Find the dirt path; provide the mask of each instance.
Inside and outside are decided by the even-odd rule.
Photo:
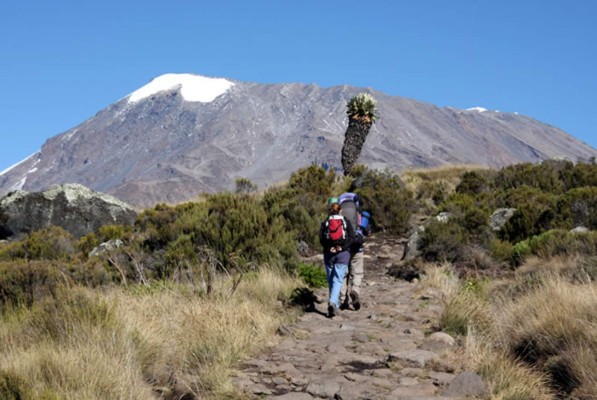
[[[363,306],[359,311],[345,310],[332,319],[326,317],[327,302],[317,303],[315,312],[305,313],[295,324],[279,329],[284,338],[279,345],[245,363],[234,382],[245,392],[259,398],[302,400],[325,398],[349,400],[356,399],[450,399],[442,395],[454,377],[441,354],[451,345],[452,338],[442,333],[430,334],[441,310],[440,301],[434,293],[424,289],[420,284],[396,280],[386,274],[387,267],[401,258],[403,249],[402,242],[396,239],[371,237],[366,246],[365,257],[365,284],[361,296]],[[327,299],[327,288],[316,293],[323,299]]]

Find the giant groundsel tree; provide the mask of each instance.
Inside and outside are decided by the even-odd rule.
[[[377,117],[376,100],[369,93],[360,93],[350,99],[347,105],[347,112],[349,120],[341,155],[341,161],[345,176],[350,175],[353,167],[359,157],[366,139],[373,124]]]

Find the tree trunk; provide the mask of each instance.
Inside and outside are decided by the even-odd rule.
[[[352,168],[359,157],[363,146],[372,125],[371,121],[365,121],[361,119],[349,118],[349,124],[346,131],[341,156],[341,161],[344,172],[344,176],[350,175]]]

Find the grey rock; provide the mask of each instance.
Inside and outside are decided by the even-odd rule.
[[[439,385],[448,385],[454,380],[455,376],[454,374],[442,372],[430,371],[429,374],[429,378],[431,379]]]
[[[434,218],[439,222],[446,223],[449,221],[451,217],[451,213],[447,212],[441,212]]]
[[[54,185],[43,192],[30,193],[22,191],[12,192],[0,199],[0,238],[5,238],[46,228],[52,225],[61,227],[74,236],[78,238],[95,231],[103,225],[112,224],[132,225],[138,213],[131,206],[112,196],[96,192],[84,186],[76,184]]]
[[[312,400],[313,398],[314,397],[309,394],[304,392],[290,392],[285,394],[277,396],[270,397],[271,399],[280,400]]]
[[[431,383],[421,383],[417,385],[404,386],[400,386],[393,390],[390,394],[395,398],[409,398],[434,395],[438,389]]]
[[[413,364],[418,367],[423,368],[428,362],[438,360],[438,355],[433,352],[425,350],[411,349],[412,350],[407,350],[395,352],[388,355],[387,359],[389,362],[396,361],[405,361]]]
[[[332,380],[327,380],[325,381],[312,381],[307,385],[306,392],[314,396],[325,398],[333,398],[335,394],[340,391],[340,384]]]
[[[583,226],[580,226],[576,227],[569,231],[572,233],[584,233],[589,232],[589,229]]]
[[[254,384],[249,386],[244,390],[246,390],[256,395],[271,395],[272,393],[265,385],[261,384]]]
[[[405,246],[403,254],[403,260],[410,260],[416,258],[420,253],[419,248],[419,244],[420,236],[425,230],[425,226],[421,225],[412,232]]]
[[[415,258],[420,255],[419,246],[419,242],[421,234],[426,230],[425,225],[429,223],[427,222],[422,225],[418,226],[410,235],[405,245],[402,260],[410,260]],[[437,221],[443,223],[447,223],[451,217],[451,213],[447,212],[442,212],[433,218]]]
[[[420,384],[418,383],[420,382],[416,379],[412,377],[408,377],[404,376],[405,377],[400,377],[398,381],[401,386],[412,386]]]
[[[493,212],[489,219],[489,224],[490,228],[494,231],[500,231],[514,214],[516,210],[515,208],[499,208]]]
[[[91,257],[98,256],[105,253],[115,249],[119,248],[124,244],[122,240],[118,239],[114,239],[107,242],[102,243],[91,251],[88,256]]]
[[[477,374],[472,372],[462,372],[456,376],[443,395],[456,397],[471,396],[481,396],[487,394],[487,388],[481,377]]]
[[[428,336],[428,340],[441,342],[446,344],[452,347],[455,343],[455,339],[450,335],[444,332],[435,332]]]
[[[282,377],[278,376],[272,378],[272,383],[278,386],[282,385],[286,385],[289,383],[288,380]]]
[[[533,162],[556,157],[588,159],[597,154],[596,150],[556,128],[522,115],[490,111],[481,112],[444,107],[393,96],[371,89],[343,86],[325,88],[312,84],[260,84],[235,81],[232,89],[208,103],[186,101],[177,87],[132,103],[125,97],[72,129],[48,139],[39,152],[0,175],[0,195],[19,189],[36,191],[55,183],[77,182],[96,190],[112,194],[138,207],[149,207],[161,202],[174,203],[193,199],[200,193],[234,189],[237,177],[248,178],[261,187],[288,179],[291,173],[312,163],[325,164],[341,171],[340,155],[348,120],[345,112],[347,99],[365,90],[376,98],[381,118],[372,128],[358,161],[371,168],[401,170],[407,167],[421,167],[458,163],[499,166],[520,162]]]

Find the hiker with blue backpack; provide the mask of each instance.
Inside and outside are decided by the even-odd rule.
[[[370,234],[369,222],[370,214],[366,211],[362,211],[362,200],[359,195],[351,192],[341,194],[338,200],[341,207],[341,213],[355,228],[356,238],[353,242],[350,248],[351,257],[349,263],[348,277],[344,299],[341,308],[347,310],[352,302],[353,309],[357,311],[361,308],[360,293],[360,288],[362,284],[364,273],[364,238]]]
[[[337,315],[340,305],[340,296],[344,280],[347,274],[351,255],[350,250],[356,238],[356,234],[352,224],[341,213],[341,205],[334,199],[330,200],[328,216],[321,224],[319,232],[319,239],[324,251],[324,261],[329,290],[328,311],[328,317],[332,318]]]

